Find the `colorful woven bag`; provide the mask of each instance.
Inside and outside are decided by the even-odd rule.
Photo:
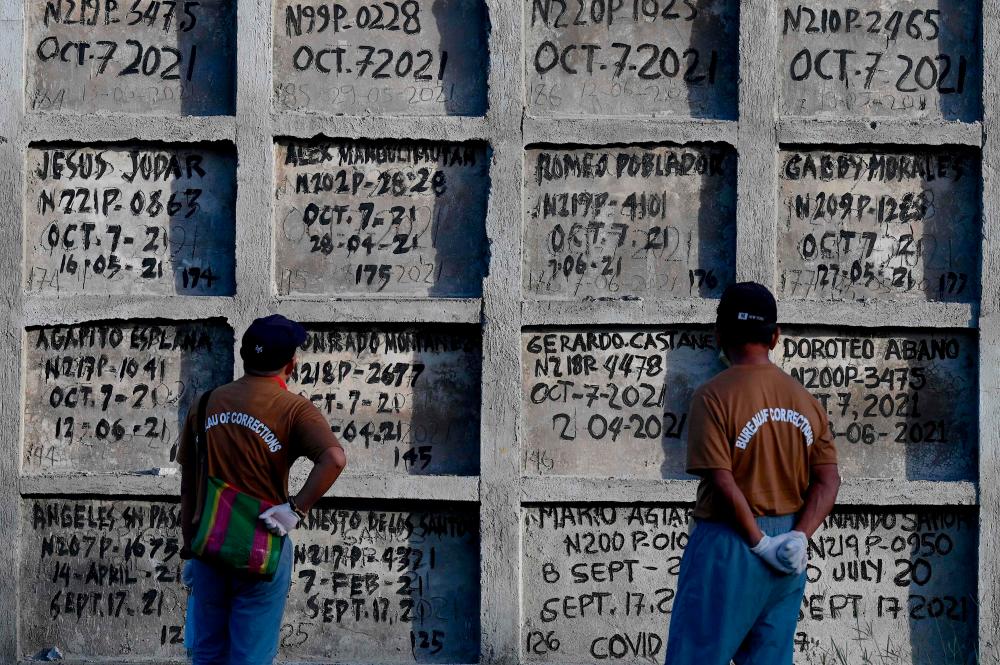
[[[258,516],[275,504],[252,497],[218,478],[208,475],[207,454],[207,437],[205,431],[205,411],[210,391],[202,396],[198,406],[198,428],[196,432],[196,443],[205,479],[203,496],[204,502],[197,531],[191,546],[192,551],[201,560],[265,578],[271,578],[277,570],[284,538],[270,533]]]

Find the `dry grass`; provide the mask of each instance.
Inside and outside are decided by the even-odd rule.
[[[857,619],[852,635],[841,642],[831,639],[829,647],[812,657],[807,662],[817,665],[908,665],[912,662],[907,636],[877,636],[872,622],[862,623]],[[987,658],[981,657],[975,644],[970,645],[964,642],[956,635],[947,636],[942,633],[942,622],[935,621],[931,623],[938,632],[937,643],[941,645],[940,658],[925,665],[1000,665],[1000,655],[994,654]]]

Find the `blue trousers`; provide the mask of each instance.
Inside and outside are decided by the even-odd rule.
[[[192,585],[192,595],[189,603],[186,632],[191,635],[191,650],[194,665],[271,665],[277,653],[280,631],[285,605],[291,582],[292,557],[291,538],[285,537],[278,570],[273,578],[267,581],[249,579],[226,569],[193,560],[189,563]]]
[[[777,572],[751,551],[745,541],[729,526],[720,522],[697,521],[681,562],[678,588],[673,604],[665,661],[665,665],[729,665],[732,660],[737,665],[792,665],[794,636],[806,579],[806,573],[787,575]],[[794,522],[794,515],[756,518],[763,533],[773,536],[790,531]]]
[[[193,569],[197,560],[190,559],[186,561],[182,570],[182,583],[186,590],[187,594],[187,599],[184,630],[184,645],[186,652],[188,663],[193,659],[193,651],[195,628],[193,619],[194,609],[194,598],[192,590],[193,584]]]

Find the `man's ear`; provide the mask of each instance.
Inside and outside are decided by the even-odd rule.
[[[772,350],[776,347],[781,333],[781,330],[779,326],[776,326],[770,342],[769,348]]]
[[[297,355],[293,355],[292,359],[284,366],[283,371],[284,374],[290,376],[293,372],[297,364]]]

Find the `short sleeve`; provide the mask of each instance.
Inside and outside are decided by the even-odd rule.
[[[809,465],[813,466],[827,464],[836,464],[838,460],[837,450],[833,439],[833,435],[829,423],[829,419],[821,409],[819,410],[820,427],[816,430],[820,433],[815,438],[813,443],[809,448]]]
[[[727,435],[721,410],[717,402],[701,391],[697,391],[692,399],[689,411],[689,424],[687,454],[687,472],[695,472],[700,470],[717,469],[732,470],[731,444]]]
[[[338,440],[331,431],[330,426],[319,410],[310,403],[304,403],[301,408],[297,410],[292,425],[291,436],[295,446],[296,456],[303,456],[314,462],[318,459],[327,448],[342,447]]]

